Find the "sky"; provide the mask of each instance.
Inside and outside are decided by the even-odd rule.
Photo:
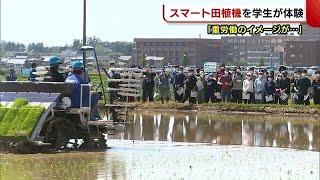
[[[181,5],[181,9],[185,5],[204,5],[202,7],[218,5],[229,6],[250,4],[250,6],[255,5],[262,8],[267,5],[277,5],[285,8],[287,4],[305,7],[305,0],[267,0],[269,1],[257,0],[256,1],[248,0],[158,0],[87,0],[87,37],[95,36],[105,41],[128,41],[132,42],[134,38],[151,38],[155,37],[162,38],[198,38],[200,33],[202,38],[220,38],[216,36],[206,34],[206,24],[168,24],[162,18],[162,4],[169,4]],[[49,46],[71,44],[74,39],[82,39],[83,0],[1,0],[1,40],[19,42],[26,44],[33,42],[44,42],[44,44]]]

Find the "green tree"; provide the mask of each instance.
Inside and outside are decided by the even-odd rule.
[[[74,39],[73,42],[72,46],[72,50],[77,51],[78,51],[81,46],[81,41],[78,39]]]
[[[123,54],[119,53],[111,53],[109,56],[113,59],[117,59]]]
[[[259,67],[265,66],[264,65],[264,59],[262,55],[261,55],[259,63]]]
[[[241,58],[240,57],[239,65],[242,66],[247,66],[248,64],[249,63],[245,60],[247,59]]]
[[[183,56],[182,63],[182,64],[185,68],[187,66],[189,62],[188,61],[188,56],[186,52],[185,52]]]
[[[145,67],[146,65],[146,55],[147,54],[143,53],[140,63],[142,67]]]

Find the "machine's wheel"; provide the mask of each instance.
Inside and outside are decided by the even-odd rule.
[[[56,149],[67,148],[67,144],[69,144],[69,140],[76,137],[76,130],[74,124],[68,119],[60,117],[56,118],[51,121],[50,122],[47,127],[45,136],[44,141],[46,143],[51,143],[51,149]]]
[[[81,144],[80,148],[85,149],[106,149],[107,147],[105,137],[100,131],[99,136],[96,140],[89,135],[90,134],[85,135],[84,140],[83,138],[84,142],[83,144]]]
[[[10,148],[10,152],[15,153],[23,154],[27,154],[32,153],[32,146],[33,146],[31,142],[25,141],[20,141],[18,142],[11,142],[9,145]]]
[[[93,149],[94,145],[94,139],[88,134],[87,134],[83,137],[83,141],[84,141],[80,146],[79,148],[84,149]]]
[[[99,147],[97,148],[102,149],[106,149],[107,147],[107,143],[106,145],[107,142],[105,138],[105,135],[104,134],[100,132],[99,135],[98,145]]]

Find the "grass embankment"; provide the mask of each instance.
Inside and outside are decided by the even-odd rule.
[[[13,104],[10,108],[2,107],[0,107],[0,136],[30,136],[37,122],[43,113],[45,109],[44,107],[36,106],[32,106],[28,105],[29,102],[25,99],[16,99]]]
[[[320,106],[318,105],[305,106],[301,105],[287,105],[265,104],[244,104],[226,103],[228,104],[220,103],[198,104],[179,103],[171,102],[162,104],[158,102],[151,102],[153,103],[148,102],[146,103],[136,102],[132,103],[133,109],[140,110],[154,110],[177,111],[187,111],[210,112],[230,112],[257,113],[280,114],[295,114],[316,115],[320,115]]]

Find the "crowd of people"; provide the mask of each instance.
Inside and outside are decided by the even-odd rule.
[[[184,103],[188,100],[189,103],[198,104],[208,103],[227,102],[251,104],[275,104],[288,105],[290,99],[290,104],[297,104],[310,105],[310,99],[313,99],[314,104],[320,104],[320,71],[315,72],[315,77],[309,77],[306,70],[298,70],[294,72],[293,77],[289,77],[288,72],[283,69],[279,69],[279,73],[275,75],[274,71],[260,70],[258,73],[254,68],[250,68],[246,73],[242,72],[240,67],[232,69],[227,69],[223,63],[217,71],[218,72],[206,74],[202,69],[188,69],[188,74],[184,73],[184,69],[181,67],[170,72],[168,72],[163,68],[161,72],[154,72],[149,64],[143,71],[142,94],[142,102],[153,101],[156,94],[159,94],[162,103],[170,101],[172,90],[174,95],[174,101]],[[89,80],[88,75],[81,65],[80,71],[73,66],[70,74],[65,77],[58,72],[60,60],[57,56],[52,56],[49,61],[50,68],[46,76],[50,79],[44,79],[44,81],[58,82],[72,81],[79,85],[85,83],[85,79]],[[33,73],[37,71],[35,62],[30,70],[29,81],[35,81],[38,76]],[[13,69],[10,69],[6,79],[9,81],[15,81],[17,77]],[[109,78],[114,78],[110,70],[108,73]],[[111,94],[111,100],[115,99],[118,97]],[[107,85],[111,86],[111,82]],[[82,74],[77,76],[80,72]],[[76,100],[78,97],[74,97]]]
[[[202,69],[189,69],[186,75],[181,66],[177,71],[173,70],[172,74],[163,69],[160,73],[153,72],[151,66],[147,66],[143,74],[145,78],[142,86],[143,90],[143,94],[142,98],[143,102],[150,101],[154,101],[155,90],[159,95],[162,102],[169,101],[171,95],[170,90],[172,88],[174,95],[174,101],[183,103],[188,100],[191,103],[195,104],[223,102],[227,102],[251,104],[275,104],[288,105],[288,103],[297,104],[310,105],[310,99],[313,99],[314,104],[320,104],[320,71],[315,72],[315,77],[308,77],[307,70],[298,70],[294,72],[293,77],[290,78],[288,72],[280,69],[278,74],[275,74],[274,71],[260,70],[258,73],[254,68],[250,68],[248,72],[242,73],[241,68],[227,69],[223,63],[216,73],[212,73],[206,74]]]

